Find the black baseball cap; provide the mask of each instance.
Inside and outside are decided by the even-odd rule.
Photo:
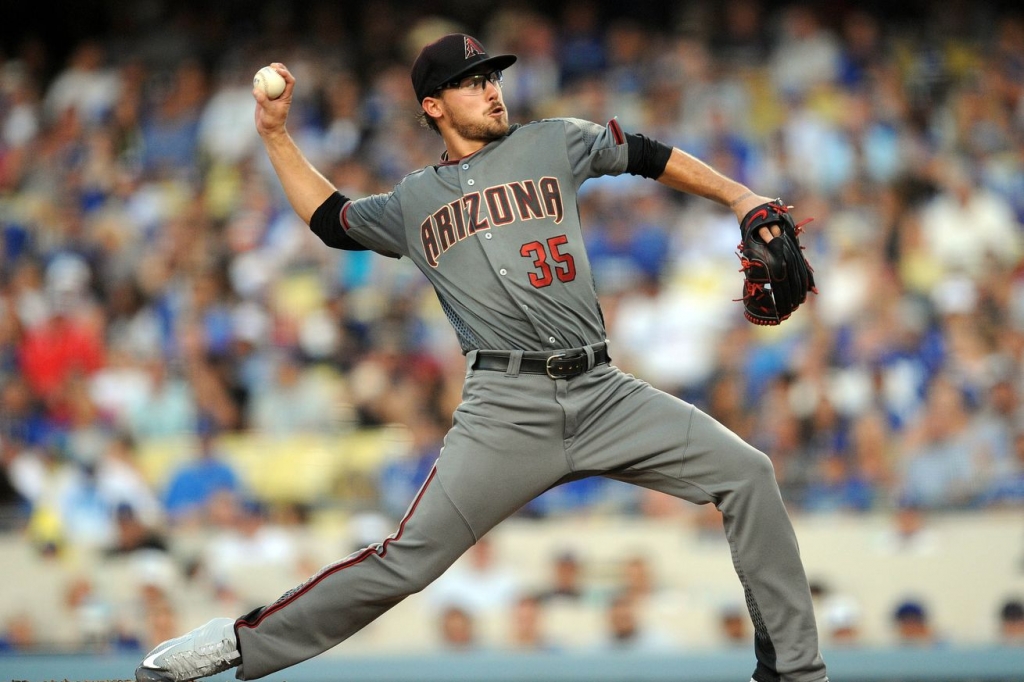
[[[478,40],[466,34],[456,33],[446,35],[424,47],[414,63],[411,74],[412,82],[418,101],[422,102],[426,97],[430,96],[441,86],[473,71],[483,72],[491,70],[503,70],[513,64],[518,58],[513,54],[489,56]]]

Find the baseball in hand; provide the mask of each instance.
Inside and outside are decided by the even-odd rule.
[[[281,96],[285,89],[286,83],[284,77],[279,74],[275,69],[270,66],[265,66],[256,73],[253,79],[253,84],[255,88],[262,89],[269,99],[275,99]]]

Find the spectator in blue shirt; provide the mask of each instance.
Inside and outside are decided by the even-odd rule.
[[[203,428],[199,434],[197,458],[183,464],[172,474],[165,495],[165,508],[171,522],[177,524],[201,518],[209,501],[220,491],[240,492],[241,486],[238,476],[232,466],[224,460],[216,445],[216,432],[211,428]]]

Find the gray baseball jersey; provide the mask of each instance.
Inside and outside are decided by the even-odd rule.
[[[393,192],[351,202],[341,211],[342,226],[359,242],[375,250],[409,256],[433,284],[443,308],[455,328],[464,351],[483,348],[537,350],[579,347],[604,341],[605,333],[576,207],[578,189],[585,179],[624,172],[628,156],[624,136],[615,121],[606,127],[576,119],[554,119],[513,127],[507,137],[466,158],[429,167],[406,176]]]
[[[577,190],[590,177],[624,172],[628,162],[627,140],[614,120],[607,127],[572,119],[553,119],[517,127],[471,156],[411,173],[390,193],[349,202],[341,209],[340,222],[354,240],[377,251],[410,257],[432,282],[466,352],[467,368],[463,397],[436,463],[393,535],[326,568],[273,603],[238,619],[236,629],[241,655],[238,679],[255,679],[312,657],[346,639],[409,595],[425,588],[486,532],[535,497],[560,483],[597,474],[658,490],[698,504],[713,503],[721,510],[737,573],[754,625],[757,682],[821,682],[826,677],[818,646],[811,600],[796,541],[768,458],[694,406],[658,390],[608,364],[604,326],[583,241],[577,206]],[[565,373],[551,370],[552,352],[576,356]]]

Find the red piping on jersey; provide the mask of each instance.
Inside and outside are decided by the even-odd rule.
[[[343,228],[346,232],[350,229],[346,219],[346,215],[347,211],[351,205],[351,201],[345,203],[340,213],[340,221]]]
[[[608,124],[608,127],[612,132],[616,145],[622,145],[626,140],[623,132],[617,120],[618,119],[611,119]]]
[[[473,151],[465,156],[458,159],[453,160],[448,158],[448,154],[447,150],[443,152],[438,165],[442,166],[446,166],[458,164],[462,161],[471,157],[480,151],[480,150]]]
[[[393,541],[400,539],[409,520],[415,511],[423,497],[427,488],[437,473],[435,465],[417,494],[407,513],[400,522],[398,530],[382,542],[377,550],[373,546],[365,548],[352,558],[338,563],[323,571],[309,580],[290,595],[265,609],[256,620],[251,622],[240,620],[237,624],[236,628],[255,628],[267,617],[290,604],[313,588],[326,578],[344,569],[358,564],[372,555],[376,554],[382,558],[386,556],[388,545]]]

